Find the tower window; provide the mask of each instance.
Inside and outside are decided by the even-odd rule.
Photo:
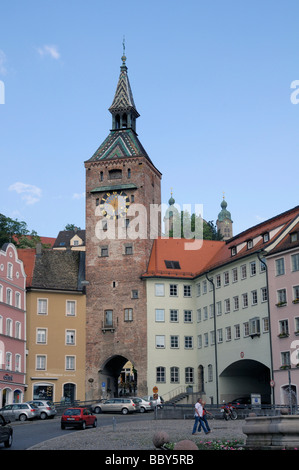
[[[109,179],[121,179],[122,177],[122,170],[118,169],[113,169],[115,170],[110,170],[109,173]]]

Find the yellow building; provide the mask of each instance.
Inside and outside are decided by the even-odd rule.
[[[38,399],[48,399],[57,402],[62,400],[68,402],[85,399],[85,289],[84,285],[85,273],[85,253],[71,250],[61,251],[47,250],[37,253],[33,250],[19,250],[19,256],[23,260],[27,277],[27,387],[24,400]]]

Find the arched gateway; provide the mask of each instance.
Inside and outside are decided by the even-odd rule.
[[[240,397],[251,396],[252,393],[261,395],[262,402],[267,403],[271,403],[270,373],[270,369],[263,364],[254,360],[244,359],[235,362],[231,364],[220,373],[219,378],[220,401],[224,400],[229,401]]]

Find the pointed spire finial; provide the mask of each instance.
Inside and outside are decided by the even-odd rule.
[[[122,66],[125,67],[126,67],[126,63],[125,48],[125,36],[123,36],[123,53],[122,58],[121,58],[123,63]]]

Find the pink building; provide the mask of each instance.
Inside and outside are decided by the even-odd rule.
[[[16,247],[10,243],[6,243],[0,251],[0,407],[10,403],[22,402],[24,397],[26,370],[26,297],[25,291],[26,287],[26,277],[22,261],[19,260]]]
[[[299,404],[299,299],[299,224],[297,216],[290,225],[280,242],[270,253],[267,257],[271,330],[273,365],[274,395],[276,404],[294,405]]]

